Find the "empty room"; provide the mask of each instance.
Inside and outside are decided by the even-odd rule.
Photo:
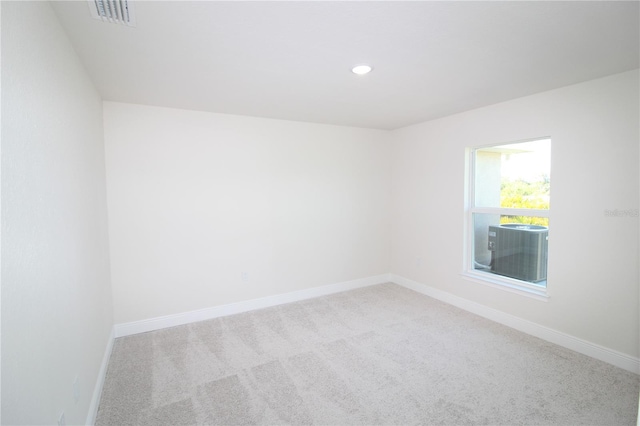
[[[640,388],[640,3],[635,1],[470,1],[77,1],[1,1],[1,424],[10,425],[314,424],[319,425],[637,425]]]

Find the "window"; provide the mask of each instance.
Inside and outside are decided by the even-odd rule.
[[[521,142],[468,149],[468,195],[466,217],[465,275],[487,282],[538,295],[546,295],[547,275],[550,192],[550,138],[545,138]]]

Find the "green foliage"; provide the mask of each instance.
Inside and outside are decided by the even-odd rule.
[[[550,183],[549,176],[543,175],[540,179],[533,182],[529,182],[521,179],[515,180],[503,179],[501,186],[501,207],[510,208],[533,209],[545,210],[549,209],[549,205]],[[502,216],[500,223],[518,223],[548,226],[548,218],[524,216]]]

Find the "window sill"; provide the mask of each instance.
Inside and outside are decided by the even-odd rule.
[[[533,285],[517,280],[485,272],[465,271],[460,274],[464,279],[485,285],[494,288],[528,297],[541,301],[548,302],[549,296],[547,288]]]

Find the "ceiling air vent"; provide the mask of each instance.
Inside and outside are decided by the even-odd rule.
[[[100,19],[106,22],[108,22],[130,26],[135,26],[135,15],[132,1],[126,0],[88,0],[91,16],[96,19]]]

